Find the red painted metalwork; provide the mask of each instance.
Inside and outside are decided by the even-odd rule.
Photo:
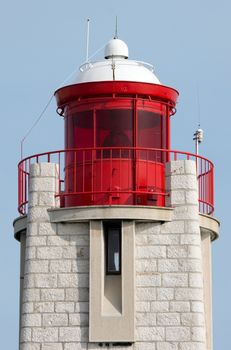
[[[55,96],[57,101],[58,108],[64,108],[69,102],[78,101],[89,98],[104,97],[120,96],[139,97],[151,99],[164,102],[168,104],[173,108],[175,108],[176,101],[178,97],[179,93],[175,89],[161,85],[154,84],[148,83],[134,82],[124,81],[104,81],[100,82],[93,82],[76,84],[63,87],[59,89],[55,92]]]
[[[48,162],[57,163],[59,166],[59,190],[56,195],[60,199],[61,207],[93,205],[136,205],[159,206],[163,207],[165,204],[165,197],[169,195],[165,187],[165,163],[163,159],[175,160],[180,159],[192,159],[196,161],[197,165],[199,197],[199,212],[211,215],[214,209],[214,194],[213,183],[214,165],[207,159],[190,153],[171,150],[133,147],[93,147],[86,149],[78,149],[62,150],[34,155],[24,159],[18,164],[18,209],[21,214],[26,214],[27,210],[29,181],[29,170],[32,163]],[[111,174],[110,178],[107,174]]]

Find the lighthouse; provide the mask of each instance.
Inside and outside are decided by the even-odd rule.
[[[125,41],[115,38],[106,43],[103,60],[93,62],[87,62],[80,67],[78,75],[72,83],[61,87],[54,93],[57,103],[57,112],[64,120],[65,149],[33,155],[21,160],[18,166],[18,208],[20,216],[14,220],[14,236],[20,243],[21,256],[20,267],[20,334],[19,341],[21,350],[54,350],[99,349],[103,347],[119,349],[160,350],[212,350],[211,266],[211,242],[217,238],[219,233],[219,223],[214,216],[214,167],[212,162],[200,155],[171,149],[170,121],[176,110],[178,91],[159,82],[150,64],[129,59],[129,51]]]

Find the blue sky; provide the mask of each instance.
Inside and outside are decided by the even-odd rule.
[[[0,70],[1,125],[1,202],[1,251],[0,255],[1,277],[1,311],[0,316],[1,348],[16,350],[18,341],[19,244],[13,238],[12,220],[17,217],[17,164],[20,158],[20,142],[60,83],[86,59],[86,19],[91,18],[90,43],[90,53],[93,53],[105,44],[114,34],[115,15],[118,15],[118,35],[128,44],[131,58],[145,61],[154,65],[156,74],[163,84],[176,88],[180,93],[177,112],[172,121],[172,148],[187,151],[194,151],[192,137],[199,120],[206,136],[199,152],[215,163],[215,216],[222,222],[220,239],[213,244],[213,307],[214,329],[214,349],[231,349],[230,326],[231,322],[230,301],[231,290],[230,267],[230,254],[231,236],[228,220],[229,212],[228,199],[231,192],[229,182],[231,169],[229,152],[231,151],[229,106],[230,100],[231,57],[230,22],[231,4],[229,0],[195,0],[190,2],[181,0],[144,1],[118,0],[114,2],[103,0],[83,2],[71,0],[42,0],[38,1],[28,0],[1,0],[0,5],[0,29],[1,61]],[[24,148],[24,155],[63,148],[63,121],[55,112],[55,104],[54,99],[42,120],[25,141]],[[96,58],[104,56],[101,51]]]

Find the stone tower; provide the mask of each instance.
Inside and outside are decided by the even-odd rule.
[[[207,159],[190,153],[170,150],[170,118],[174,114],[178,91],[160,84],[150,65],[128,59],[128,46],[120,39],[113,39],[105,46],[105,59],[97,62],[89,62],[80,67],[80,73],[73,83],[55,91],[59,114],[65,118],[65,149],[28,157],[19,163],[19,216],[14,222],[15,238],[19,240],[21,249],[20,304],[20,350],[68,350],[109,348],[132,350],[212,350],[211,285],[211,243],[218,235],[219,223],[213,216],[214,207],[213,192],[213,164]]]

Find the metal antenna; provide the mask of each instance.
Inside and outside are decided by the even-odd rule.
[[[89,60],[89,41],[90,25],[90,20],[88,17],[87,22],[87,35],[86,50],[86,62],[90,61]]]
[[[114,39],[118,39],[118,26],[117,15],[116,17],[115,30],[115,34]]]
[[[203,131],[200,127],[200,125],[197,130],[195,132],[193,136],[194,136],[193,139],[195,142],[195,149],[196,155],[199,155],[199,145],[203,140],[204,136],[204,132]]]

